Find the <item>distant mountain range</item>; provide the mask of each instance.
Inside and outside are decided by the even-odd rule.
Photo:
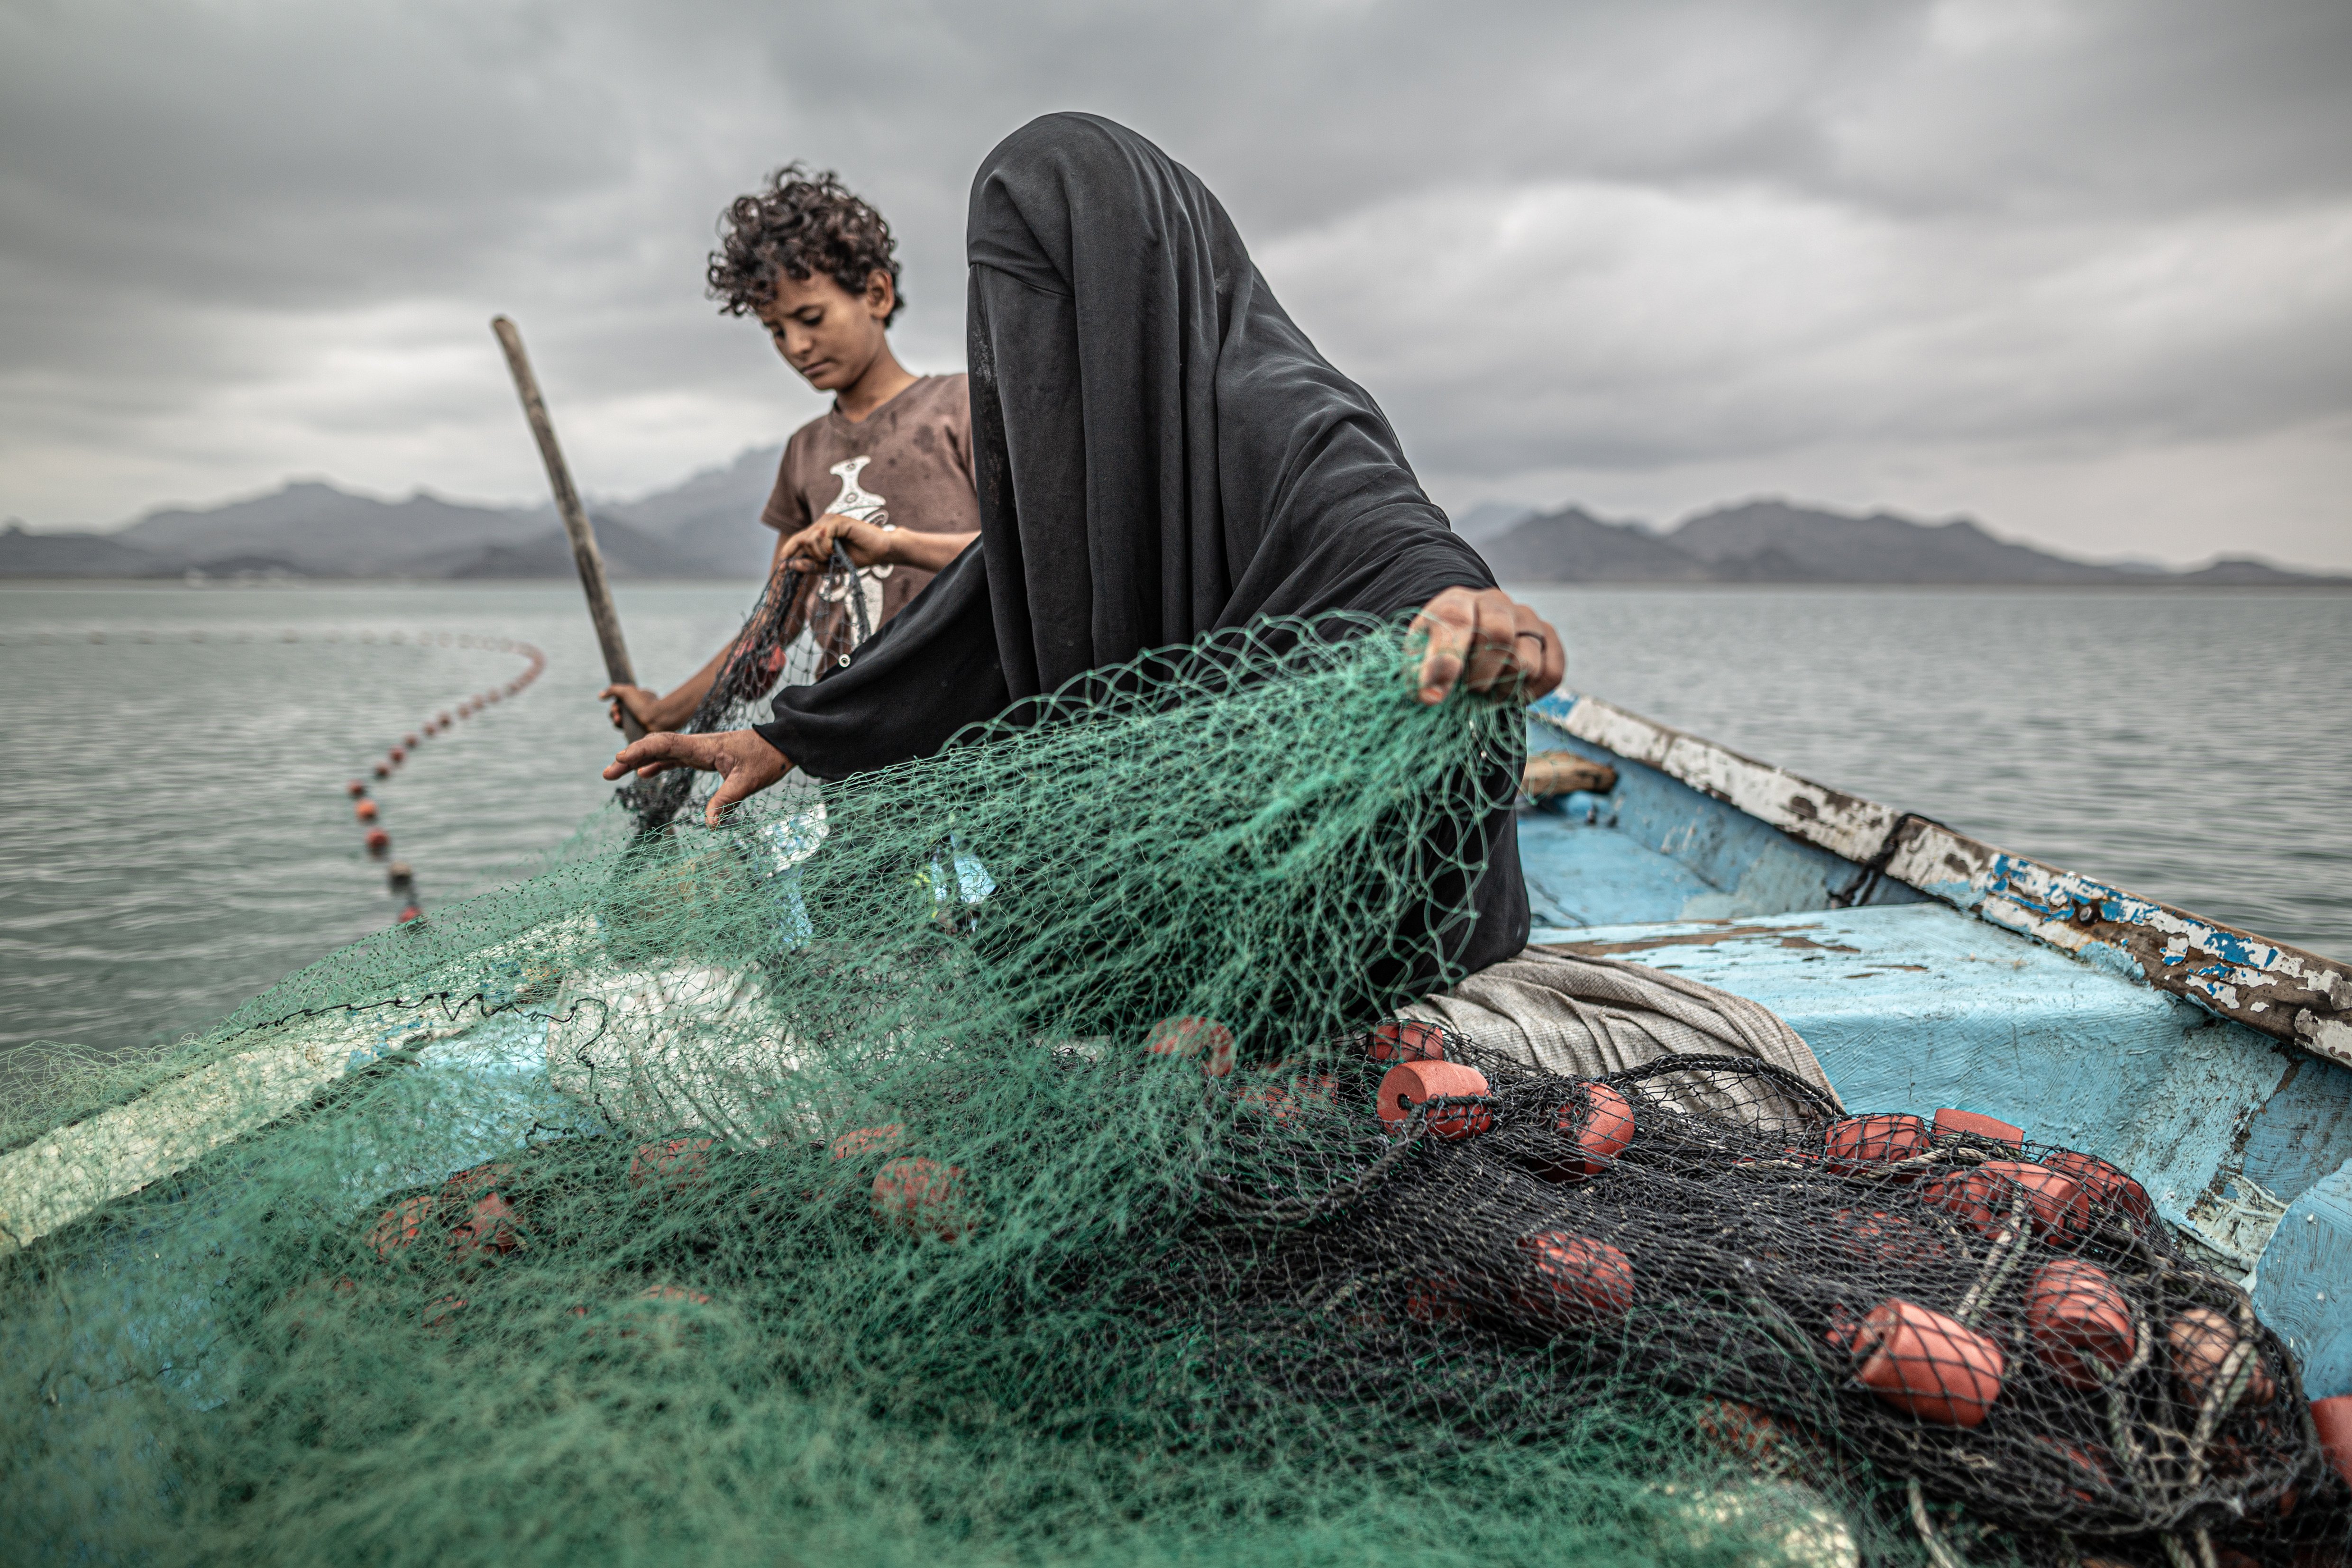
[[[1465,515],[1464,530],[1501,581],[1523,583],[1743,583],[1919,585],[2106,585],[2303,586],[2352,588],[2352,579],[2296,572],[2250,559],[2227,557],[2195,570],[2085,562],[1996,538],[1970,519],[1925,525],[1885,511],[1860,517],[1763,498],[1700,513],[1663,533],[1633,522],[1607,522],[1573,505],[1552,513],[1504,517],[1496,508]]]
[[[1604,520],[1574,505],[1547,514],[1488,502],[1464,510],[1454,524],[1506,583],[1650,583],[2312,586],[2352,588],[2352,578],[2303,574],[2247,559],[2225,559],[2194,571],[2081,561],[1996,538],[1970,519],[1925,525],[1885,511],[1859,517],[1762,498],[1699,514],[1662,533],[1637,522]],[[260,497],[204,509],[160,509],[113,533],[0,531],[0,578],[319,577],[452,580],[563,578],[572,571],[568,545],[551,507],[485,508],[420,494],[389,503],[305,480]],[[590,507],[610,571],[618,579],[756,579],[764,571],[775,537],[756,521],[773,483],[780,448],[751,449],[672,488],[629,502],[599,502]]]
[[[113,533],[0,531],[0,577],[145,578],[182,576],[466,579],[565,577],[573,571],[569,547],[551,506],[501,508],[455,503],[422,493],[394,503],[351,494],[326,483],[302,480],[257,498],[201,509],[160,509]],[[782,448],[748,450],[728,465],[699,473],[679,486],[631,502],[596,502],[589,507],[608,570],[615,579],[758,579],[766,569],[776,537],[756,520],[774,482]]]

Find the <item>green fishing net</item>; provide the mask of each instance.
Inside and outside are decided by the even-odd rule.
[[[379,935],[299,973],[163,1061],[58,1077],[0,1122],[0,1540],[9,1561],[49,1563],[1583,1563],[1916,1559],[1919,1511],[1940,1510],[1942,1540],[2058,1563],[2051,1519],[2117,1536],[2324,1490],[2326,1470],[2278,1417],[2294,1406],[2292,1364],[2124,1205],[2083,1207],[2066,1240],[2158,1314],[2220,1313],[2193,1458],[2096,1458],[2181,1411],[2160,1357],[2110,1357],[2080,1396],[2047,1371],[2013,1371],[2000,1416],[1969,1430],[1854,1382],[1860,1314],[1897,1287],[1919,1302],[1874,1330],[1889,1345],[1999,1319],[2048,1268],[2026,1252],[2025,1200],[1992,1180],[1986,1242],[1888,1176],[1806,1086],[1753,1063],[1708,1059],[1604,1085],[1544,1075],[1392,1012],[1448,980],[1525,747],[1518,708],[1466,694],[1419,704],[1409,641],[1392,625],[1265,623],[1096,674],[912,764],[758,798],[715,832],[668,809],[625,818],[543,876]],[[1947,1140],[1915,1155],[1968,1189],[1997,1150]],[[1710,1118],[1676,1097],[1692,1076],[1751,1094],[1755,1115]]]

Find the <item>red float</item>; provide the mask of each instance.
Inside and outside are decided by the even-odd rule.
[[[504,1197],[493,1191],[472,1203],[465,1217],[451,1230],[450,1248],[452,1257],[462,1262],[491,1261],[520,1248],[523,1241],[511,1224],[517,1213]]]
[[[639,1145],[634,1151],[626,1177],[632,1189],[656,1186],[676,1191],[704,1185],[708,1177],[709,1156],[716,1143],[713,1137],[673,1139]]]
[[[1920,1190],[1924,1199],[1990,1238],[2007,1228],[2016,1194],[2021,1188],[2026,1196],[2029,1222],[2035,1234],[2048,1239],[2081,1227],[2085,1216],[2080,1189],[2073,1180],[2035,1165],[2021,1162],[1988,1162],[1971,1171],[1950,1174],[1926,1184]]]
[[[1915,1265],[1938,1263],[1949,1256],[1942,1239],[1902,1215],[1880,1211],[1840,1210],[1832,1218],[1849,1255],[1866,1261]]]
[[[1162,1019],[1151,1027],[1145,1048],[1150,1054],[1188,1058],[1198,1057],[1202,1072],[1210,1078],[1224,1077],[1234,1067],[1235,1037],[1231,1030],[1214,1019],[1187,1016]]]
[[[1445,1032],[1440,1025],[1418,1019],[1393,1019],[1376,1024],[1369,1032],[1366,1054],[1370,1061],[1381,1062],[1445,1060]]]
[[[1853,1174],[1899,1162],[1927,1151],[1933,1140],[1926,1123],[1916,1116],[1896,1113],[1848,1117],[1832,1124],[1825,1134],[1824,1165],[1832,1172]]]
[[[391,841],[390,834],[381,827],[369,830],[362,841],[369,853],[380,857],[388,851]]]
[[[2021,1129],[1993,1117],[1980,1113],[1944,1107],[1934,1113],[1934,1131],[1938,1135],[1965,1133],[2021,1148],[2023,1136]]]
[[[1598,1240],[1562,1230],[1549,1230],[1521,1238],[1517,1245],[1532,1279],[1516,1295],[1517,1303],[1534,1327],[1558,1328],[1622,1315],[1632,1304],[1635,1277],[1623,1252]]]
[[[404,749],[398,746],[394,746],[388,749],[387,758],[390,763],[396,767],[404,761],[406,754]]]
[[[1980,1425],[2002,1391],[2003,1354],[1994,1341],[1945,1315],[1898,1297],[1882,1303],[1864,1317],[1855,1335],[1853,1348],[1863,1359],[1855,1373],[1857,1380],[1891,1406],[1935,1424],[1969,1427]]]
[[[419,744],[419,736],[414,733],[404,736],[403,744],[408,748],[415,749]]]
[[[390,776],[391,768],[387,764],[378,763],[373,768],[373,776],[379,780],[386,779]]]
[[[2328,1461],[2347,1483],[2352,1483],[2352,1396],[2338,1396],[2314,1401],[2310,1407],[2319,1440]]]
[[[2046,1263],[2036,1273],[2025,1294],[2026,1326],[2041,1360],[2069,1387],[2087,1391],[2104,1387],[2108,1376],[2129,1362],[2138,1343],[2128,1301],[2104,1270],[2081,1260],[2063,1259]]]
[[[665,1284],[649,1287],[640,1294],[638,1299],[650,1301],[682,1302],[698,1306],[710,1305],[713,1298],[705,1293],[675,1285]]]
[[[347,794],[355,798],[365,796],[368,787],[362,780],[352,779],[346,785]]]
[[[1701,1434],[1728,1454],[1755,1465],[1779,1462],[1801,1446],[1771,1416],[1752,1404],[1711,1398],[1701,1402],[1696,1425]]]
[[[1435,1326],[1465,1322],[1469,1314],[1459,1282],[1450,1279],[1432,1278],[1416,1281],[1408,1286],[1403,1307],[1404,1315],[1410,1321],[1423,1326]]]
[[[2158,1217],[2155,1207],[2143,1186],[2114,1165],[2094,1156],[2071,1151],[2057,1151],[2042,1155],[2038,1163],[2078,1182],[2087,1205],[2116,1211],[2139,1226],[2154,1225]]]
[[[2079,1184],[2070,1177],[2033,1162],[1989,1162],[1978,1167],[1979,1172],[2026,1189],[2031,1221],[2037,1234],[2046,1240],[2083,1230],[2088,1223],[2088,1208]]]
[[[2111,1492],[2115,1485],[2114,1473],[2102,1450],[2063,1442],[2044,1435],[2035,1434],[2032,1440],[2064,1463],[2075,1479],[2098,1489],[2099,1492]],[[2069,1496],[2086,1506],[2096,1501],[2094,1492],[2082,1486],[2069,1486],[2067,1490]],[[2085,1568],[2101,1559],[2084,1559]]]
[[[974,1224],[962,1205],[963,1170],[920,1156],[904,1156],[887,1163],[874,1180],[870,1207],[875,1218],[885,1227],[952,1242],[969,1233]]]
[[[2172,1370],[2184,1398],[2192,1406],[2200,1406],[2240,1338],[2236,1325],[2221,1312],[2208,1308],[2190,1308],[2182,1312],[2167,1327],[2166,1343]],[[2275,1384],[2259,1361],[2257,1352],[2237,1402],[2258,1406],[2269,1403],[2275,1394]]]
[[[829,1150],[832,1158],[837,1161],[853,1158],[869,1153],[884,1153],[896,1148],[903,1139],[903,1124],[892,1123],[876,1126],[856,1128],[841,1134],[832,1141]]]
[[[418,1239],[436,1208],[436,1200],[432,1195],[421,1195],[403,1201],[382,1215],[365,1238],[366,1244],[381,1257],[389,1259]]]
[[[1612,1166],[1616,1159],[1630,1144],[1637,1129],[1634,1113],[1627,1099],[1614,1087],[1593,1081],[1583,1085],[1585,1103],[1581,1108],[1573,1104],[1561,1108],[1554,1130],[1575,1143],[1582,1156],[1580,1161],[1566,1162],[1569,1168],[1546,1172],[1559,1180],[1572,1175],[1598,1176]]]
[[[1478,1103],[1453,1104],[1432,1112],[1427,1122],[1428,1129],[1449,1141],[1487,1132],[1493,1125],[1491,1108],[1483,1102],[1489,1090],[1487,1080],[1475,1068],[1443,1061],[1406,1061],[1393,1067],[1383,1076],[1377,1092],[1378,1115],[1393,1131],[1402,1129],[1416,1105],[1433,1098],[1470,1099]]]
[[[412,903],[404,905],[396,916],[396,924],[406,924],[422,918],[423,913],[419,905]]]

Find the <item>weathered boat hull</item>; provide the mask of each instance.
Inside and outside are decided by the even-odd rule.
[[[2166,1216],[2251,1281],[2256,1310],[2294,1344],[2313,1398],[2352,1393],[2352,969],[1970,840],[1930,821],[1837,792],[1595,700],[1561,695],[1538,704],[1530,719],[1531,745],[1569,749],[1617,768],[1611,793],[1566,795],[1527,810],[1519,831],[1538,940],[1664,967],[1771,1006],[1804,1036],[1849,1103],[1926,1113],[1943,1105],[1990,1111],[2042,1140],[2092,1151],[2139,1175]]]

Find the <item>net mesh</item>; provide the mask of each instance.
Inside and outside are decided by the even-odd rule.
[[[1462,695],[1424,706],[1395,626],[1273,623],[1096,675],[913,763],[749,806],[715,832],[682,822],[624,834],[538,878],[384,933],[296,975],[140,1078],[70,1075],[9,1110],[0,1218],[19,1248],[0,1260],[0,1515],[14,1560],[45,1562],[1531,1563],[2172,1560],[2229,1550],[2276,1564],[2343,1546],[2346,1496],[2311,1438],[2293,1365],[2235,1288],[2186,1262],[2127,1176],[2080,1157],[1895,1115],[1839,1116],[1795,1077],[1748,1060],[1678,1058],[1596,1082],[1543,1075],[1394,1009],[1447,980],[1494,812],[1510,802],[1524,742],[1517,709]]]

